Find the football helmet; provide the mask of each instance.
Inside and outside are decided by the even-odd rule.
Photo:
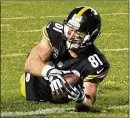
[[[66,45],[67,49],[77,49],[85,47],[88,45],[91,45],[94,41],[100,34],[101,24],[101,18],[98,12],[94,9],[90,7],[83,6],[79,7],[78,7],[72,10],[66,19],[65,21],[64,19],[63,27],[64,25],[63,30],[65,37],[69,30],[69,27],[74,29],[80,32],[85,32],[85,37],[81,40],[74,40],[68,39],[66,38],[67,42],[66,40]]]

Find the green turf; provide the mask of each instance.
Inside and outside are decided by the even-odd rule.
[[[6,111],[9,112],[21,111],[22,112],[31,111],[35,111],[41,109],[60,108],[66,110],[62,113],[53,112],[45,115],[37,115],[27,116],[25,117],[38,118],[42,117],[49,118],[70,118],[68,117],[82,118],[86,117],[87,118],[128,118],[128,50],[115,51],[111,50],[104,50],[107,49],[121,49],[128,48],[128,2],[118,1],[113,2],[111,1],[95,1],[89,2],[85,1],[79,2],[80,1],[74,2],[64,1],[60,2],[52,1],[45,2],[39,1],[31,1],[25,2],[15,1],[11,2],[1,2],[1,103],[2,113]],[[97,100],[95,106],[95,111],[88,113],[77,113],[73,112],[73,111],[75,105],[74,101],[68,104],[55,104],[47,103],[27,102],[24,97],[21,96],[20,92],[20,88],[19,79],[21,75],[24,71],[24,63],[26,58],[26,54],[30,51],[32,47],[38,43],[41,39],[41,30],[44,25],[50,20],[62,22],[64,18],[69,12],[73,8],[81,5],[85,5],[90,6],[94,8],[100,12],[102,19],[102,33],[100,37],[95,42],[98,48],[105,54],[109,61],[111,66],[110,71],[108,75],[105,79],[100,85],[98,94],[97,95]],[[61,16],[59,17],[53,17],[54,16]],[[46,17],[50,15],[51,17]]]

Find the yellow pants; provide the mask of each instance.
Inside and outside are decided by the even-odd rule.
[[[25,86],[25,74],[24,72],[20,78],[20,82],[21,88],[20,86],[21,90],[21,94],[26,97]]]

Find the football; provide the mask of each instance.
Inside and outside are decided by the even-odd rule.
[[[69,85],[76,86],[79,82],[80,84],[80,77],[74,74],[66,74],[62,77],[66,80],[67,84],[62,85],[65,87],[63,88],[67,88]],[[61,95],[57,93],[56,95],[52,95],[52,99],[54,102],[61,103],[69,102],[70,101],[67,97],[67,93],[65,91],[64,94]]]

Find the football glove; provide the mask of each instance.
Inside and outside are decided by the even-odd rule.
[[[47,74],[48,80],[49,78],[50,86],[51,90],[53,95],[56,95],[56,93],[60,94],[64,94],[63,93],[65,90],[63,86],[63,84],[66,84],[66,82],[62,76],[63,76],[63,72],[55,68],[53,68],[49,70]]]
[[[78,84],[77,88],[75,85],[74,87],[70,86],[70,89],[66,89],[68,94],[68,98],[75,101],[79,103],[83,101],[85,96],[84,89],[85,88],[80,88],[82,87]]]

